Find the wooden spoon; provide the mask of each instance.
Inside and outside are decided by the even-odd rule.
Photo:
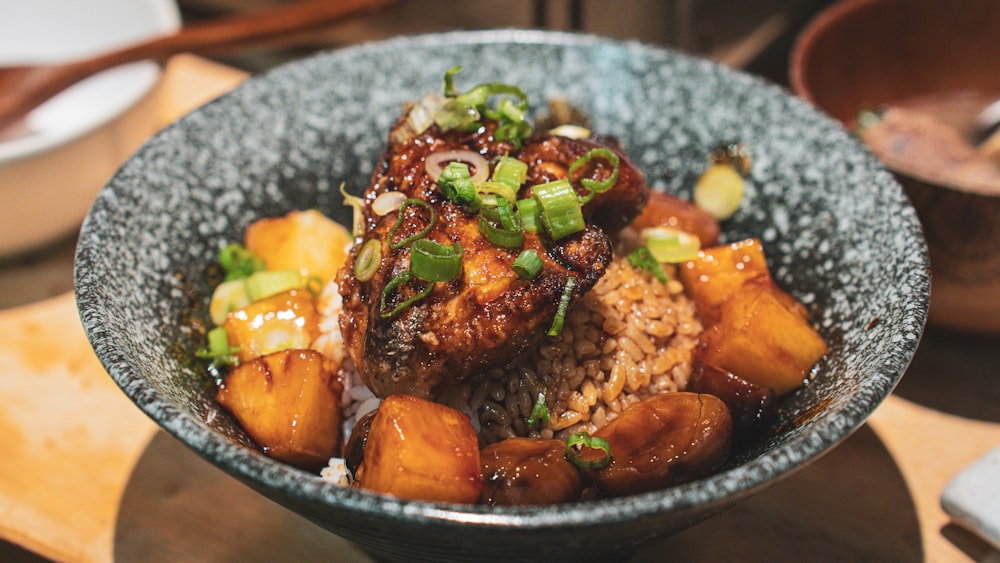
[[[186,26],[174,34],[153,39],[93,57],[69,63],[46,65],[21,66],[0,68],[0,129],[10,125],[50,98],[76,83],[103,70],[124,64],[144,60],[151,60],[163,63],[172,55],[182,52],[189,52],[201,54],[261,43],[297,32],[313,29],[395,3],[399,0],[307,0],[209,22]]]

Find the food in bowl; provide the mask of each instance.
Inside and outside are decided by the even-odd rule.
[[[228,279],[216,287],[211,307],[214,322],[205,353],[219,377],[218,400],[270,456],[313,471],[340,456],[354,486],[409,499],[458,503],[543,504],[645,492],[688,481],[718,469],[727,459],[735,442],[754,438],[773,412],[775,398],[797,389],[829,348],[809,323],[806,309],[778,287],[770,275],[759,240],[712,247],[720,229],[715,220],[732,214],[742,186],[733,182],[747,156],[737,149],[721,152],[694,192],[714,214],[650,188],[616,142],[586,135],[531,135],[526,96],[516,87],[492,82],[458,93],[453,70],[446,74],[444,96],[425,96],[399,119],[389,135],[389,146],[357,206],[353,235],[312,209],[255,222],[245,231],[244,244],[225,247],[219,258]]]

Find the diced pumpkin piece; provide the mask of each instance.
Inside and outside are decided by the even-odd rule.
[[[267,355],[242,364],[232,370],[217,391],[215,400],[232,413],[249,435],[269,456],[302,468],[311,470],[321,467],[339,452],[341,413],[340,404],[343,387],[336,375],[337,366],[330,360],[314,350],[287,350]]]
[[[363,462],[356,475],[354,486],[402,498],[434,502],[473,503],[478,501],[482,487],[478,441],[468,416],[458,410],[411,395],[391,395],[381,403],[371,423],[364,449]]]
[[[348,247],[352,240],[350,233],[344,227],[328,218],[316,210],[293,211],[282,217],[260,219],[248,226],[244,235],[244,247],[263,259],[268,270],[294,269],[300,272],[305,279],[316,275],[324,284],[328,282],[347,259]]]
[[[258,357],[282,350],[309,348],[311,344],[319,335],[319,315],[312,296],[307,290],[292,290],[263,299],[230,313],[222,325],[228,336],[230,346],[239,348],[237,355],[240,362],[247,362]]]
[[[680,265],[678,275],[689,295],[694,301],[700,315],[707,316],[711,309],[721,303],[738,290],[744,281],[762,274],[770,276],[761,242],[755,238],[700,250],[696,258]]]
[[[703,361],[728,371],[755,385],[772,388],[777,395],[783,395],[801,386],[812,368],[828,350],[826,343],[810,324],[786,305],[783,293],[770,278],[762,276],[741,284],[740,289],[719,305],[715,322],[707,327],[700,337],[697,350]]]

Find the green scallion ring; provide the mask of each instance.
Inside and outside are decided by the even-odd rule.
[[[592,198],[594,193],[602,193],[612,188],[618,180],[620,160],[617,154],[610,150],[605,148],[596,148],[590,150],[583,156],[575,160],[569,168],[567,175],[568,178],[572,179],[574,172],[579,168],[585,165],[595,158],[603,158],[608,161],[613,165],[613,170],[611,174],[607,179],[600,181],[588,178],[581,179],[580,183],[592,193],[587,196],[587,201]]]
[[[523,249],[511,266],[512,270],[521,277],[528,280],[533,280],[542,270],[544,266],[543,262],[536,250],[532,249]]]
[[[512,205],[516,202],[517,194],[517,190],[506,184],[495,181],[488,181],[474,188],[479,195],[494,195],[501,196],[496,200],[503,199]]]
[[[520,228],[508,230],[494,224],[494,221],[489,219],[487,215],[482,212],[488,208],[483,208],[478,218],[478,226],[480,231],[489,242],[497,246],[511,250],[515,250],[523,247],[523,232]]]
[[[550,415],[546,401],[546,396],[544,392],[539,392],[537,398],[527,422],[529,428],[539,422],[550,422]]]
[[[379,314],[381,318],[386,319],[393,318],[415,303],[429,295],[434,286],[431,282],[423,289],[394,307],[390,310],[386,310],[386,305],[387,297],[398,287],[411,281],[413,276],[410,271],[405,271],[392,279],[383,289],[380,299],[380,303]]]
[[[556,336],[561,333],[564,323],[565,315],[569,305],[573,290],[576,281],[574,276],[568,276],[557,308],[557,312],[550,328],[547,332],[547,336]]]
[[[539,225],[540,221],[537,202],[534,198],[518,199],[517,206],[517,211],[520,217],[524,232],[534,233],[538,232]]]
[[[611,463],[612,459],[609,442],[603,438],[592,436],[586,432],[578,432],[573,434],[567,439],[566,448],[566,456],[569,461],[581,469],[600,469],[607,466]],[[594,450],[599,450],[603,451],[603,456],[599,459],[584,459],[577,451],[577,446],[581,446]]]
[[[503,156],[498,159],[493,171],[491,178],[492,181],[509,186],[517,192],[526,179],[528,164],[515,158],[507,156]]]
[[[398,249],[414,241],[422,238],[428,234],[436,224],[437,216],[436,212],[432,206],[427,202],[419,199],[411,198],[407,198],[400,206],[398,212],[398,218],[396,224],[389,230],[389,245],[390,249]],[[399,241],[393,242],[392,240],[396,232],[404,222],[404,213],[408,206],[417,206],[425,208],[429,214],[429,219],[426,226],[417,233],[407,237]]]
[[[359,281],[366,282],[372,279],[377,271],[381,264],[381,241],[372,238],[363,245],[356,258],[354,265],[354,270],[355,276]]]
[[[568,180],[563,179],[532,187],[533,196],[537,203],[542,222],[552,240],[558,240],[582,230],[586,227],[580,202],[575,191]]]
[[[299,272],[291,269],[286,270],[266,271],[259,271],[250,275],[245,281],[247,296],[252,303],[280,293],[294,289],[303,288],[303,281]]]
[[[430,282],[446,282],[456,279],[461,275],[464,250],[460,243],[446,246],[432,240],[424,238],[413,242],[411,246],[410,267],[411,273],[418,278]]]
[[[666,273],[661,265],[652,254],[648,248],[644,246],[640,246],[630,253],[627,257],[630,264],[635,268],[645,270],[649,272],[659,281],[664,283],[668,281]]]

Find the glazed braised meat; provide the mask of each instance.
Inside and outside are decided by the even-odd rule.
[[[528,164],[527,180],[517,197],[529,197],[531,186],[563,177],[574,160],[599,144],[595,141],[553,137],[530,138],[520,151],[512,143],[494,140],[495,123],[487,120],[477,132],[442,131],[436,126],[402,142],[394,135],[363,197],[364,233],[337,279],[343,302],[340,324],[346,347],[365,384],[378,396],[405,393],[431,398],[480,368],[509,358],[543,338],[554,320],[570,276],[574,279],[569,302],[575,302],[600,279],[612,257],[612,244],[603,227],[619,228],[640,211],[649,194],[643,177],[617,147],[610,147],[620,158],[618,179],[610,194],[600,194],[582,208],[588,227],[555,242],[542,233],[524,232],[524,249],[535,249],[545,266],[534,280],[522,278],[510,268],[521,249],[509,250],[493,244],[480,232],[477,214],[447,199],[426,168],[427,156],[444,151],[472,150],[491,162],[503,155],[514,156]],[[444,245],[459,243],[464,251],[461,275],[450,281],[435,283],[427,296],[393,314],[387,314],[398,304],[427,287],[427,282],[393,283],[410,268],[411,247],[390,248],[390,242],[398,242],[425,229],[429,224],[433,226],[423,237]],[[372,278],[360,282],[353,266],[360,249],[372,239],[381,246],[381,262]],[[429,206],[408,204],[382,216],[373,211],[372,204],[383,193],[398,191]],[[602,180],[611,174],[606,163],[597,158],[573,173]],[[401,118],[393,133],[405,123]],[[432,210],[437,219],[430,223]]]

